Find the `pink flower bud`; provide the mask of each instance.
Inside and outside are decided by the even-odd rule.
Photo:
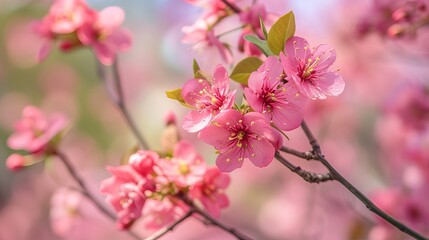
[[[25,161],[26,161],[25,157],[19,154],[13,154],[9,156],[6,161],[6,166],[9,170],[16,171],[20,170],[21,169],[25,166]]]
[[[144,176],[149,174],[154,171],[153,170],[153,166],[158,162],[159,158],[158,154],[156,152],[150,151],[138,151],[138,152],[130,156],[129,160],[129,164],[138,172]]]

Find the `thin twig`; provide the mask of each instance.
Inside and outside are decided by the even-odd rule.
[[[306,181],[310,183],[318,183],[330,181],[334,180],[333,176],[329,173],[324,174],[307,171],[298,166],[296,166],[290,162],[282,156],[281,156],[279,152],[277,152],[275,156],[276,159],[290,170],[298,175]]]
[[[330,175],[338,182],[351,192],[355,196],[371,211],[391,224],[401,231],[419,240],[429,240],[425,237],[408,227],[380,209],[368,198],[354,186],[343,177],[326,159],[322,153],[321,147],[308,126],[304,120],[301,125],[301,127],[303,130],[313,149],[313,153],[316,160],[320,161],[329,171]],[[288,151],[295,156],[302,156],[306,153],[301,153],[298,151]]]
[[[93,195],[86,185],[85,181],[81,178],[69,160],[65,154],[59,151],[55,151],[51,154],[53,154],[59,158],[64,164],[67,170],[75,181],[77,182],[80,187],[82,191],[80,191],[83,195],[89,199],[100,211],[114,221],[116,221],[116,216],[110,211],[101,203],[97,200],[96,196]],[[131,237],[132,236],[135,239],[139,239],[141,238],[131,231],[127,231]]]
[[[226,5],[233,11],[236,13],[239,13],[243,11],[238,7],[238,6],[233,3],[232,3],[227,0],[222,0],[222,2]]]
[[[313,153],[309,151],[305,152],[301,152],[297,150],[283,146],[279,149],[279,150],[286,153],[308,160],[313,160],[317,158],[315,157]]]
[[[149,146],[144,138],[141,134],[126,106],[124,93],[123,90],[122,83],[117,60],[115,60],[112,66],[113,80],[115,84],[116,92],[116,96],[113,95],[111,91],[109,91],[106,74],[105,73],[105,68],[97,61],[98,67],[98,72],[101,79],[106,86],[109,94],[112,100],[118,108],[138,141],[140,145],[143,149],[149,149]]]
[[[225,225],[221,222],[196,206],[191,206],[194,212],[198,214],[208,221],[211,225],[214,225],[220,228],[234,236],[238,239],[241,240],[249,240],[253,239],[247,236],[235,229],[227,226]]]
[[[173,230],[174,230],[174,228],[188,218],[195,212],[191,210],[192,211],[190,211],[182,217],[177,220],[169,226],[165,228],[160,230],[152,235],[144,239],[145,240],[156,240],[160,238],[169,232]]]

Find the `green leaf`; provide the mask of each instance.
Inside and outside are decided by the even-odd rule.
[[[171,99],[176,100],[183,104],[185,104],[185,102],[182,96],[181,92],[181,88],[178,89],[166,91],[166,96]]]
[[[277,20],[273,25],[270,30],[268,34],[267,42],[269,47],[271,50],[275,55],[279,55],[280,52],[283,51],[285,43],[290,37],[294,36],[295,30],[295,19],[294,15],[292,11],[290,11],[290,12],[284,15]]]
[[[250,75],[253,71],[255,71],[262,65],[263,61],[260,59],[256,57],[248,57],[239,62],[234,68],[231,74],[230,78],[235,81],[239,83],[247,85],[248,79]]]
[[[197,78],[198,73],[200,70],[200,68],[196,60],[194,58],[193,63],[193,69],[194,77]]]
[[[249,34],[244,36],[244,39],[256,45],[264,54],[266,56],[274,55],[271,51],[267,44],[267,42],[254,35]]]
[[[264,35],[265,39],[269,38],[268,37],[268,34],[264,23],[263,20],[259,14],[260,25]]]

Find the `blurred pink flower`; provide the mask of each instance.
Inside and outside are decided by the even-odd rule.
[[[15,154],[10,155],[6,160],[6,166],[9,170],[16,171],[17,171],[23,168],[26,164],[26,160],[24,156],[15,153]]]
[[[249,104],[255,111],[261,113],[271,122],[279,128],[286,131],[295,129],[301,124],[303,117],[303,106],[307,99],[307,97],[301,94],[293,83],[285,83],[282,64],[280,62],[276,57],[270,56],[258,69],[250,75],[248,83],[249,87],[244,89],[244,93]]]
[[[230,109],[222,112],[213,120],[212,124],[203,129],[198,136],[202,141],[214,146],[217,151],[219,151],[219,155],[216,160],[216,164],[222,172],[230,172],[241,167],[246,159],[250,160],[256,167],[266,167],[272,162],[276,149],[280,147],[281,143],[281,139],[277,131],[273,129],[262,114],[253,112],[243,115],[237,110]]]
[[[128,229],[141,215],[143,207],[147,198],[145,194],[146,191],[154,191],[155,186],[152,181],[139,175],[130,165],[123,165],[125,166],[112,167],[108,167],[108,170],[112,173],[112,177],[103,181],[101,184],[101,192],[107,195],[105,200],[114,207],[118,215],[117,225],[119,229]]]
[[[201,18],[206,20],[209,19],[214,19],[214,20],[219,18],[224,17],[228,14],[227,13],[226,9],[228,7],[224,4],[222,0],[185,0],[185,2],[204,8],[205,10],[202,15]],[[232,3],[236,0],[227,0]]]
[[[162,169],[162,173],[171,181],[181,187],[185,187],[193,185],[198,182],[202,180],[207,168],[206,164],[201,156],[196,151],[194,147],[188,142],[182,140],[176,145],[171,159],[163,159],[159,161],[159,165]]]
[[[68,50],[73,47],[80,45],[79,40],[72,34],[86,22],[93,22],[96,15],[95,11],[89,8],[83,0],[55,0],[50,9],[49,13],[40,21],[36,21],[34,24],[34,31],[42,37],[46,39],[39,53],[39,59],[42,60],[47,57],[53,46],[52,42],[57,39],[61,41],[60,46],[61,50]]]
[[[335,71],[334,72],[327,70],[334,62],[336,58],[335,50],[325,45],[320,45],[312,51],[310,46],[304,38],[298,37],[291,37],[285,44],[284,52],[280,53],[280,58],[283,65],[287,80],[293,82],[298,86],[299,90],[311,99],[324,99],[328,96],[337,96],[343,92],[345,84],[342,77]]]
[[[16,123],[14,128],[15,132],[9,137],[7,143],[10,148],[17,150],[24,150],[30,153],[42,153],[51,150],[50,148],[55,146],[56,143],[55,138],[65,127],[67,123],[67,120],[65,116],[59,113],[53,114],[48,117],[36,107],[32,106],[26,106],[22,113],[22,119]]]
[[[98,13],[96,18],[93,22],[87,21],[77,30],[77,35],[80,41],[85,45],[91,46],[100,62],[106,65],[111,65],[115,58],[116,53],[128,50],[131,46],[132,38],[130,32],[120,27],[124,20],[125,14],[121,8],[113,6],[112,7],[108,7],[102,10]]]
[[[82,196],[79,192],[65,188],[59,188],[54,194],[51,199],[51,208],[50,213],[51,225],[54,232],[60,236],[66,236],[72,232],[74,227],[77,226],[77,222],[80,217],[80,207],[82,200]]]
[[[188,210],[190,208],[181,201],[173,200],[169,198],[165,198],[162,200],[148,199],[146,204],[143,210],[143,217],[144,225],[147,229],[156,230],[168,225],[185,214]]]
[[[199,131],[208,125],[213,118],[223,110],[232,108],[234,101],[236,90],[229,92],[229,77],[227,72],[222,65],[218,65],[214,71],[212,83],[203,79],[192,79],[186,82],[182,89],[182,96],[185,102],[189,105],[196,108],[196,109],[189,112],[184,118],[183,127],[186,131],[193,132]]]
[[[207,170],[202,181],[199,182],[192,186],[190,190],[190,195],[193,200],[198,200],[202,203],[206,210],[214,216],[220,218],[221,208],[225,208],[229,206],[229,201],[227,195],[223,192],[229,185],[230,181],[230,177],[226,174],[220,172],[218,168],[212,167]]]
[[[193,49],[199,52],[204,52],[209,49],[212,48],[216,49],[225,63],[230,64],[232,63],[233,59],[231,51],[226,43],[221,42],[215,34],[214,30],[209,30],[209,25],[206,21],[198,20],[193,26],[189,26],[183,27],[183,31],[185,34],[182,40],[183,43],[193,45]]]
[[[158,164],[159,160],[159,156],[156,152],[150,151],[145,151],[141,150],[136,153],[130,156],[129,158],[129,162],[128,162],[134,169],[136,171],[142,175],[143,176],[147,176],[147,175],[152,173],[153,172],[153,168],[155,164]]]

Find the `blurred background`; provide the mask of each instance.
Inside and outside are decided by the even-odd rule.
[[[318,138],[326,156],[342,174],[386,211],[422,233],[429,234],[429,203],[427,199],[429,168],[429,32],[425,27],[429,13],[418,4],[426,5],[425,1],[353,0],[260,0],[269,12],[281,15],[291,10],[295,12],[297,27],[296,35],[305,37],[313,47],[325,42],[337,50],[336,66],[347,84],[342,96],[308,103],[305,110],[305,119]],[[63,186],[75,186],[62,165],[58,162],[40,163],[16,173],[9,172],[3,163],[12,152],[5,144],[13,129],[13,123],[20,118],[22,109],[28,105],[38,106],[48,113],[63,112],[71,119],[71,128],[61,146],[95,193],[102,180],[109,176],[105,169],[105,165],[118,165],[121,158],[136,143],[120,114],[110,100],[97,74],[96,60],[89,49],[81,49],[65,54],[55,50],[45,61],[38,63],[37,56],[42,40],[31,31],[31,21],[42,18],[48,11],[51,1],[33,0],[0,0],[0,240],[55,239],[129,239],[127,234],[116,230],[115,224],[97,212],[93,206],[83,200],[72,215],[74,219],[59,226],[50,220],[50,214],[68,191]],[[241,230],[256,239],[339,239],[409,239],[375,217],[352,195],[336,183],[308,184],[275,161],[269,166],[260,170],[247,162],[242,169],[232,172],[232,184],[227,191],[232,205],[222,213],[222,221]],[[119,55],[119,64],[128,106],[141,131],[154,149],[161,149],[159,137],[164,128],[163,117],[168,110],[172,110],[178,115],[179,123],[187,110],[176,102],[166,98],[164,91],[181,87],[186,80],[192,78],[192,58],[197,59],[201,67],[209,72],[222,60],[214,51],[201,53],[182,43],[182,27],[194,24],[202,10],[181,0],[108,0],[87,0],[89,6],[98,9],[113,5],[122,7],[126,13],[125,25],[134,35],[132,50]],[[224,232],[191,219],[161,239],[234,239]],[[304,151],[311,149],[299,128],[287,134],[290,139],[284,144]],[[207,161],[213,165],[216,156],[212,148],[196,140],[196,135],[182,132],[183,138],[194,142]],[[295,164],[317,172],[325,171],[319,164],[289,157]],[[391,17],[405,2],[412,2],[404,8],[412,15],[396,23]],[[239,31],[222,38],[236,48]],[[137,224],[132,228],[143,236],[151,234]],[[411,27],[417,22],[419,27],[409,32],[403,31],[399,27]],[[247,7],[252,1],[240,0],[237,5]],[[238,19],[231,19],[225,29],[237,23]],[[234,59],[238,60],[244,56],[235,52]]]

